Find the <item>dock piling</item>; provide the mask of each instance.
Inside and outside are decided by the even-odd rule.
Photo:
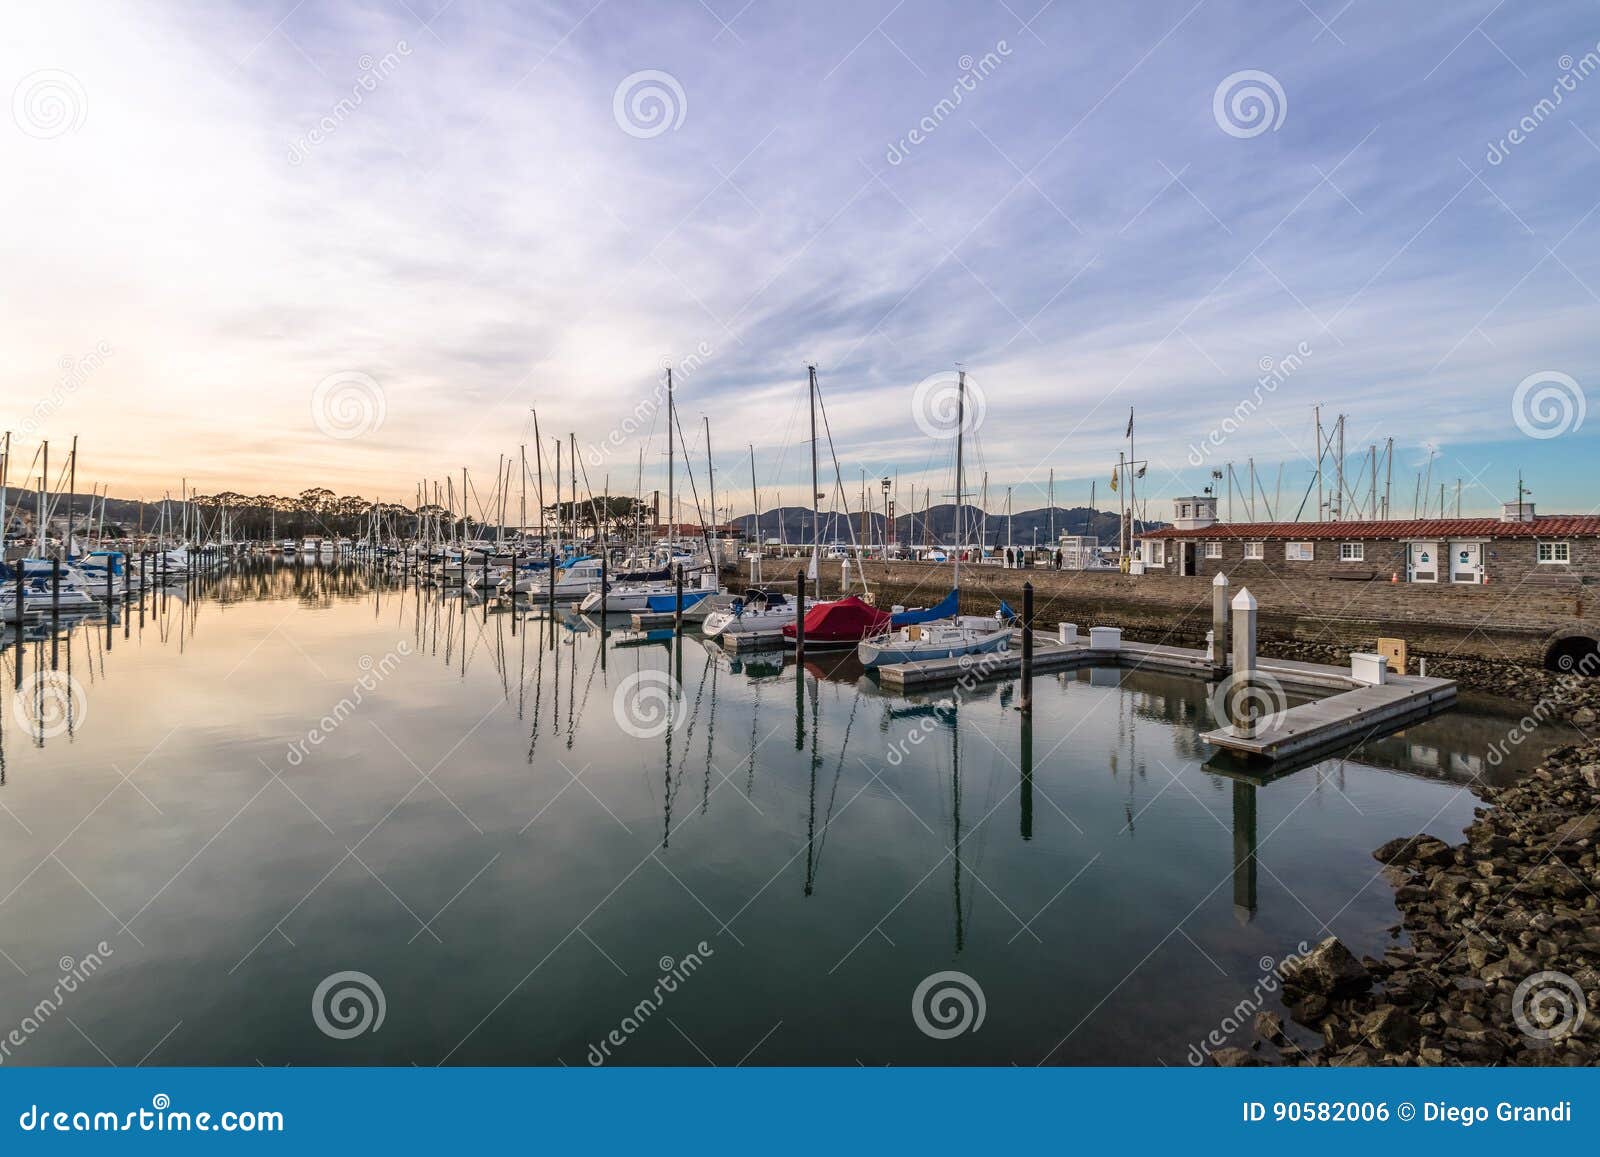
[[[684,573],[683,566],[680,562],[676,567],[674,578],[675,582],[674,636],[682,636],[683,614],[683,591]]]
[[[1232,674],[1237,684],[1226,698],[1233,718],[1229,720],[1234,735],[1240,738],[1254,738],[1256,717],[1259,705],[1250,690],[1256,667],[1257,619],[1258,603],[1245,586],[1232,600]]]
[[[1212,637],[1213,643],[1210,656],[1213,667],[1213,677],[1221,677],[1226,666],[1225,642],[1227,638],[1229,615],[1229,581],[1226,575],[1220,572],[1213,578],[1212,607]]]
[[[1032,582],[1024,582],[1022,593],[1022,648],[1020,678],[1021,688],[1021,698],[1020,709],[1025,713],[1031,712],[1033,704],[1032,686],[1034,651],[1033,627],[1034,615],[1034,590]]]
[[[803,663],[805,648],[805,608],[807,588],[807,576],[802,570],[796,577],[796,627],[795,640],[797,663]]]

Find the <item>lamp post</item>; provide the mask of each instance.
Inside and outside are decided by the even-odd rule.
[[[892,482],[890,478],[886,476],[880,481],[884,499],[885,520],[883,537],[884,551],[884,559],[887,561],[893,517],[892,503],[890,497]]]

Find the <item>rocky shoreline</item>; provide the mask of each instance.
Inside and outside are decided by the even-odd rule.
[[[1555,749],[1530,775],[1508,787],[1480,789],[1484,801],[1460,846],[1424,834],[1392,840],[1375,851],[1403,918],[1390,932],[1398,942],[1380,959],[1359,960],[1334,937],[1278,967],[1291,1020],[1321,1034],[1321,1044],[1297,1044],[1277,1013],[1258,1013],[1254,1049],[1222,1049],[1212,1057],[1220,1065],[1268,1063],[1264,1045],[1274,1046],[1284,1065],[1596,1065],[1600,1057],[1600,750],[1588,744]]]

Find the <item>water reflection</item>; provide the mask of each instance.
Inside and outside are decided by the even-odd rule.
[[[933,1063],[1056,1059],[1153,1063],[1232,1007],[1259,957],[1321,933],[1314,912],[1354,938],[1380,935],[1394,909],[1372,880],[1370,849],[1396,833],[1461,826],[1504,722],[1488,710],[1462,711],[1268,777],[1231,766],[1197,740],[1212,723],[1205,684],[1146,672],[1099,670],[1035,677],[1033,712],[1019,712],[1015,681],[925,695],[886,694],[848,655],[727,654],[696,639],[429,588],[364,566],[250,566],[147,592],[97,618],[7,630],[0,756],[0,827],[0,947],[33,970],[107,933],[131,935],[118,988],[73,1017],[117,1058],[136,1059],[179,1018],[187,1024],[161,1062],[553,1061],[572,1057],[639,997],[632,989],[663,953],[714,937],[729,978],[688,995],[672,1016],[713,1056],[736,1059],[782,1018],[769,1061],[849,1063],[857,1058]],[[314,1034],[296,1011],[321,975],[362,966],[389,989],[396,1021],[362,1054]],[[957,966],[988,987],[992,1028],[938,1051],[905,1020],[904,1003],[918,979]],[[362,660],[403,642],[411,656],[305,764],[286,769],[282,754],[345,693]],[[681,719],[643,738],[622,728],[615,693],[630,675],[671,677]],[[668,1028],[632,1047],[629,1062],[679,1063],[683,1041]],[[109,768],[135,769],[160,817],[118,811],[129,795]],[[86,692],[53,715],[38,676],[57,675]],[[83,1060],[71,1035],[39,1044],[36,1061]],[[30,990],[22,981],[0,992],[0,1025]],[[366,866],[346,879],[338,865],[353,846]]]

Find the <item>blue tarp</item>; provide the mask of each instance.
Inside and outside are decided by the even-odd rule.
[[[933,607],[921,610],[910,610],[892,615],[891,626],[896,627],[924,623],[940,619],[953,618],[958,614],[959,593],[958,589],[954,589],[939,603]]]

